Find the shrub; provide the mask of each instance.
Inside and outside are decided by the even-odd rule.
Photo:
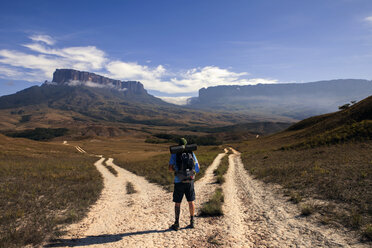
[[[20,121],[18,122],[23,123],[27,122],[31,120],[31,115],[23,115],[20,120]]]

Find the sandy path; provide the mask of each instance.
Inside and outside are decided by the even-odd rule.
[[[310,222],[305,218],[301,217],[298,209],[282,197],[273,192],[273,187],[266,185],[259,181],[253,179],[246,171],[241,161],[240,154],[233,150],[235,153],[229,156],[229,169],[226,176],[226,182],[223,188],[225,195],[225,202],[224,209],[225,215],[226,237],[225,242],[226,246],[237,247],[368,247],[360,243],[352,243],[351,239],[347,240],[345,235],[340,235],[334,230],[323,227]]]
[[[223,187],[225,198],[223,209],[225,214],[223,217],[207,218],[196,218],[196,229],[186,229],[189,219],[188,207],[184,199],[182,206],[180,224],[182,229],[177,232],[169,230],[169,226],[174,222],[174,205],[172,201],[172,193],[167,192],[157,185],[150,183],[143,178],[115,165],[110,157],[105,163],[111,166],[119,173],[115,178],[104,165],[105,158],[101,158],[94,164],[104,177],[104,188],[98,201],[92,207],[86,218],[80,222],[69,226],[67,230],[68,234],[54,243],[47,245],[49,247],[156,247],[320,247],[368,247],[360,243],[346,240],[346,235],[313,223],[300,216],[297,207],[279,195],[274,192],[273,186],[266,185],[250,176],[244,168],[238,152],[232,150],[234,154],[229,155],[229,167]],[[217,167],[227,151],[219,154],[208,168],[204,177],[195,183],[197,213],[200,208],[201,204],[208,200],[216,188],[213,172]],[[126,183],[131,182],[138,193],[126,194]]]
[[[160,187],[147,181],[143,178],[115,165],[110,157],[105,164],[112,166],[118,173],[117,177],[111,174],[103,164],[104,158],[100,158],[95,165],[104,178],[104,188],[99,199],[89,212],[87,217],[80,222],[69,226],[68,235],[47,246],[52,247],[69,247],[80,246],[107,247],[213,247],[206,240],[217,230],[210,218],[196,218],[196,229],[185,229],[189,221],[188,205],[183,200],[180,222],[181,229],[177,232],[169,230],[169,226],[174,222],[174,205],[172,201],[172,193],[167,192]],[[202,203],[209,199],[216,186],[213,182],[213,171],[219,164],[225,154],[221,153],[213,162],[206,171],[205,176],[195,183],[197,211]],[[131,182],[138,192],[134,194],[126,194],[126,182]]]

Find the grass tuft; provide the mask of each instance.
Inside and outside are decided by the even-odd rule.
[[[137,193],[137,190],[135,190],[134,186],[131,182],[127,182],[126,186],[127,194],[132,194]]]
[[[200,216],[219,216],[223,215],[222,206],[222,205],[224,201],[224,196],[221,188],[217,188],[212,197],[208,202],[204,203],[202,207],[200,212]]]
[[[226,181],[225,180],[224,176],[228,169],[228,156],[224,156],[226,157],[223,157],[220,164],[217,169],[213,170],[215,171],[213,172],[216,177],[216,181],[218,184],[222,184]]]
[[[363,232],[363,236],[369,240],[371,241],[372,239],[372,224],[369,224],[365,226]]]
[[[111,173],[117,177],[118,176],[118,172],[111,166],[110,165],[106,165],[106,167]]]
[[[290,201],[291,201],[296,204],[297,204],[302,201],[302,196],[297,192],[292,192],[290,196]]]
[[[309,203],[304,203],[306,204],[302,204],[301,207],[301,214],[305,216],[308,216],[314,213],[315,208],[313,204]]]

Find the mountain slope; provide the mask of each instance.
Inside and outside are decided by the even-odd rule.
[[[365,80],[348,79],[346,80],[335,80],[296,84],[276,84],[240,86],[220,86],[205,88],[199,90],[199,97],[190,99],[189,106],[194,108],[205,109],[211,109],[235,111],[249,113],[268,113],[291,117],[298,119],[303,119],[312,116],[335,111],[337,107],[351,101],[360,100],[372,94],[372,82]]]
[[[243,161],[247,170],[259,179],[283,186],[284,192],[288,199],[298,205],[299,211],[310,216],[314,220],[326,225],[343,225],[351,230],[357,230],[361,236],[371,238],[371,231],[367,232],[372,222],[371,206],[372,178],[371,170],[372,132],[372,95],[344,110],[324,115],[308,118],[293,125],[286,130],[276,134],[258,139],[253,139],[236,145],[242,153]]]

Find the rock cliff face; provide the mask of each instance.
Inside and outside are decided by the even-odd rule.
[[[132,94],[139,95],[148,94],[144,87],[140,82],[134,81],[124,81],[116,80],[101,76],[93,73],[81,71],[70,69],[57,69],[53,74],[53,78],[52,82],[54,83],[68,85],[86,85],[92,87],[104,87],[116,89],[120,91],[125,91],[125,94]]]

